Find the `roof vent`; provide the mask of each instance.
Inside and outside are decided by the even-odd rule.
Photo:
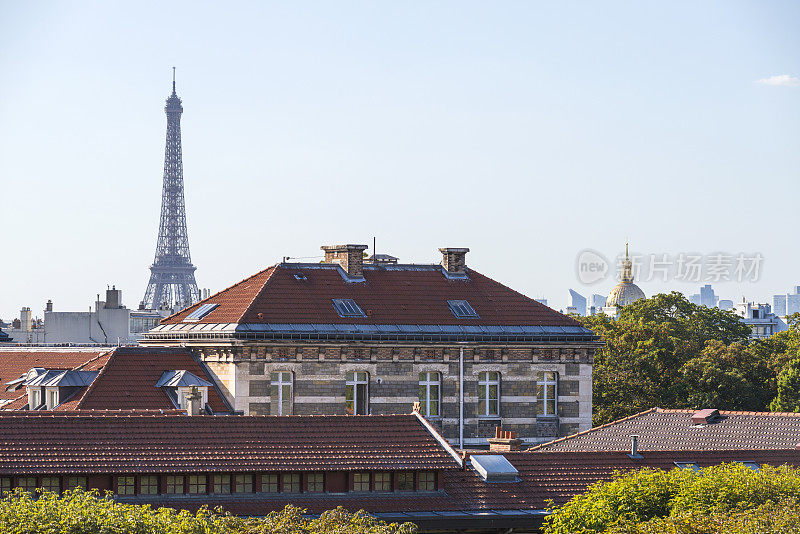
[[[514,482],[519,480],[517,469],[502,455],[497,455],[492,454],[488,455],[474,455],[470,456],[470,461],[472,466],[479,475],[487,482]]]
[[[638,451],[638,443],[639,435],[631,435],[631,452],[628,456],[632,459],[642,459],[643,457]]]
[[[720,416],[718,409],[703,409],[696,412],[692,415],[691,420],[694,425],[701,425],[711,423],[717,420]]]

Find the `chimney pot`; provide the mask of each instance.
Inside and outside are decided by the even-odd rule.
[[[490,445],[490,451],[499,452],[505,452],[520,451],[523,441],[516,438],[516,433],[511,431],[505,431],[499,426],[495,428],[495,437],[487,439]]]
[[[498,426],[495,429],[495,438],[498,439],[500,438],[501,428],[502,427]]]
[[[447,247],[438,249],[443,254],[442,265],[446,272],[451,275],[466,275],[466,265],[465,258],[466,254],[471,249],[467,248],[451,248]]]
[[[325,253],[324,263],[336,263],[340,265],[350,278],[363,279],[363,259],[364,251],[369,247],[366,245],[350,244],[342,245],[322,246],[321,248]]]

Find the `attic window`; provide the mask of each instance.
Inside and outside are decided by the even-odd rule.
[[[741,463],[747,467],[755,471],[760,471],[760,464],[756,462],[752,461],[745,461]]]
[[[363,311],[356,303],[353,299],[332,299],[334,307],[339,316],[344,318],[353,317],[366,317]]]
[[[455,317],[460,318],[480,318],[474,309],[467,300],[448,300],[447,303]]]
[[[502,455],[479,455],[478,454],[470,456],[470,462],[473,468],[486,482],[514,482],[518,481],[518,470]]]
[[[217,308],[219,304],[211,303],[201,305],[183,319],[183,322],[196,322],[203,318],[216,308]]]
[[[295,275],[294,273],[294,278],[299,281],[306,281],[307,279],[306,275],[305,275],[301,273],[296,273]]]
[[[700,471],[700,468],[697,463],[691,462],[674,462],[675,465],[680,469],[691,469],[695,471]]]

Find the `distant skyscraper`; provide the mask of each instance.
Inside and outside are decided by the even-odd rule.
[[[572,289],[569,289],[569,300],[568,309],[574,309],[574,313],[576,313],[582,316],[586,316],[586,309],[587,299]]]
[[[176,94],[174,72],[173,68],[173,92],[166,102],[167,129],[160,224],[154,263],[150,268],[151,276],[143,301],[144,305],[154,310],[165,304],[170,307],[185,307],[199,300],[199,292],[194,275],[195,268],[191,262],[187,231],[184,194],[180,121],[183,110],[181,100]]]
[[[717,297],[711,285],[707,284],[700,288],[700,305],[711,308],[716,306],[717,301]]]
[[[590,300],[590,306],[595,308],[597,311],[602,310],[602,308],[606,306],[606,298],[604,295],[596,294],[592,294]]]
[[[791,293],[775,295],[773,297],[773,304],[772,308],[775,315],[781,317],[790,315],[800,312],[800,286],[794,286]]]
[[[689,301],[693,304],[697,305],[701,305],[701,295],[699,294],[693,294],[688,297]]]

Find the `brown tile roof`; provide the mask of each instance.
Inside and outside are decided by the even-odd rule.
[[[281,263],[260,272],[163,321],[162,324],[177,324],[204,303],[219,305],[198,323],[283,324],[287,323],[342,324],[404,324],[437,325],[580,326],[577,322],[473,270],[468,270],[468,279],[448,279],[437,266],[403,266],[385,267],[365,266],[363,283],[345,281],[337,265]],[[362,318],[343,318],[336,313],[331,299],[354,299],[368,317]],[[446,300],[468,300],[480,319],[456,318],[449,308]],[[305,276],[305,280],[297,280],[296,273]]]
[[[720,418],[707,424],[697,426],[692,423],[692,415],[698,410],[685,410],[654,408],[617,421],[531,448],[530,452],[547,451],[621,451],[631,449],[631,435],[638,435],[638,450],[685,450],[778,449],[794,448],[800,441],[800,413],[748,412],[720,411]]]
[[[234,514],[261,516],[292,503],[315,514],[339,505],[351,511],[362,509],[370,513],[411,512],[411,521],[416,512],[545,510],[551,498],[557,506],[585,491],[592,484],[601,480],[611,480],[615,471],[635,470],[644,467],[673,470],[676,462],[693,462],[702,467],[737,461],[752,461],[762,464],[779,465],[783,464],[800,465],[800,450],[735,450],[731,451],[663,451],[643,452],[641,459],[633,460],[624,452],[560,452],[533,454],[526,452],[503,453],[519,472],[519,481],[486,483],[472,470],[448,469],[443,472],[441,491],[433,493],[395,493],[274,495],[255,494],[246,496],[234,495],[223,497],[210,496],[201,500],[180,497],[138,498],[142,502],[149,502],[156,505],[195,510],[201,505],[220,506]],[[503,514],[494,517],[502,522]],[[448,516],[438,515],[440,521]]]
[[[96,370],[102,367],[110,353],[110,349],[95,349],[85,350],[71,349],[63,350],[51,348],[32,348],[27,349],[9,348],[0,348],[0,402],[4,399],[19,399],[13,403],[2,406],[3,409],[9,409],[20,408],[26,404],[28,400],[20,401],[26,395],[24,386],[10,391],[5,389],[7,383],[20,377],[32,368],[37,367],[55,370],[70,370],[75,369]]]
[[[74,397],[63,406],[59,406],[58,410],[118,410],[141,409],[175,409],[174,405],[163,389],[154,386],[165,371],[176,370],[186,370],[213,383],[213,379],[202,364],[187,349],[175,348],[157,348],[123,347],[115,349],[98,376],[82,395]],[[230,412],[229,408],[216,388],[210,388],[208,394],[208,403],[215,412]]]
[[[413,415],[359,416],[209,416],[151,415],[93,412],[52,412],[0,412],[0,473],[102,473],[147,472],[153,473],[270,470],[440,469],[457,467],[455,461]]]
[[[624,452],[553,452],[531,453],[527,451],[503,454],[519,472],[520,482],[498,483],[486,483],[476,476],[459,475],[456,471],[445,474],[447,492],[466,509],[517,509],[521,508],[544,509],[549,498],[559,505],[585,491],[589,485],[598,481],[610,479],[616,470],[624,471],[649,467],[663,469],[675,468],[674,462],[693,462],[702,467],[724,463],[752,461],[762,464],[780,465],[785,464],[800,465],[800,450],[713,450],[641,451],[642,459],[633,460]]]

